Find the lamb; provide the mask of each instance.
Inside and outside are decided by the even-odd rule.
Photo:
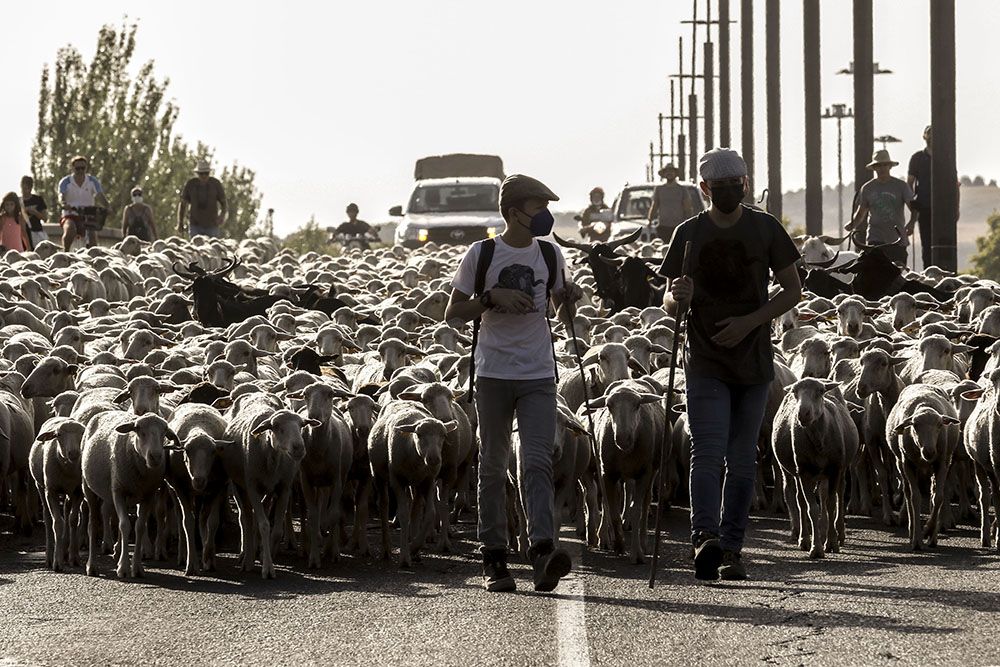
[[[237,442],[236,446],[226,448],[223,453],[225,470],[233,483],[239,512],[243,550],[241,567],[248,572],[255,562],[257,551],[252,522],[256,520],[260,541],[261,576],[265,579],[275,578],[272,556],[273,543],[280,537],[281,523],[287,511],[292,485],[306,451],[302,431],[304,426],[318,427],[320,422],[305,418],[285,408],[281,399],[258,391],[239,396],[229,410],[230,422],[224,438]],[[272,536],[272,522],[264,503],[265,496],[273,500],[273,515],[278,528]]]
[[[964,434],[964,449],[972,460],[979,489],[979,500],[981,527],[981,544],[983,548],[990,548],[995,528],[990,519],[989,510],[992,501],[995,516],[1000,517],[1000,369],[994,369],[984,376],[991,386],[985,390],[970,390],[962,394],[962,398],[968,400],[980,398],[968,419]],[[996,543],[1000,552],[1000,537]]]
[[[800,548],[809,552],[810,558],[823,558],[826,552],[839,552],[845,538],[844,516],[844,498],[846,491],[846,472],[857,457],[859,444],[857,428],[840,393],[839,383],[806,377],[790,385],[778,411],[772,435],[772,446],[776,458],[782,469],[785,501],[789,511],[793,539],[797,539]],[[807,519],[812,533],[807,533]]]
[[[422,545],[426,530],[422,530],[427,510],[433,507],[433,493],[442,462],[442,452],[447,434],[458,427],[454,421],[444,423],[430,415],[420,404],[409,401],[393,401],[383,408],[371,431],[368,448],[373,478],[378,491],[382,530],[383,557],[388,559],[391,552],[388,534],[388,513],[389,489],[393,489],[397,502],[397,515],[400,526],[400,568],[410,568]],[[412,526],[416,526],[416,533],[411,537]]]
[[[97,576],[96,553],[98,546],[98,528],[104,511],[118,519],[117,576],[123,579],[130,575],[134,578],[143,576],[141,538],[147,534],[147,523],[154,504],[156,493],[163,483],[168,439],[179,446],[180,442],[165,420],[154,414],[137,415],[119,410],[109,410],[95,416],[87,426],[84,435],[82,462],[82,488],[89,510],[87,575]],[[132,527],[130,509],[138,505],[136,525],[137,546],[131,566],[128,546]]]
[[[924,384],[913,384],[904,388],[886,420],[886,439],[895,454],[897,465],[903,478],[903,488],[909,526],[910,546],[915,552],[922,549],[925,534],[928,546],[936,546],[941,511],[948,494],[944,488],[953,456],[959,442],[959,416],[947,392],[936,386]],[[931,476],[931,513],[926,527],[920,524],[922,500],[920,485],[921,477]]]
[[[180,507],[186,548],[185,575],[198,574],[199,564],[195,550],[197,528],[201,528],[202,554],[200,565],[202,570],[211,571],[215,570],[215,537],[218,529],[221,505],[225,501],[228,482],[221,455],[224,450],[234,446],[233,441],[224,438],[228,423],[214,407],[198,403],[187,403],[178,407],[170,418],[169,425],[180,441],[180,448],[169,452],[166,471],[166,481],[174,493]]]
[[[56,417],[47,421],[41,429],[29,453],[30,471],[41,500],[45,527],[46,555],[46,566],[57,572],[62,571],[66,565],[73,566],[79,565],[79,523],[82,493],[81,447],[85,427],[77,421],[63,417]],[[65,498],[65,506],[60,506],[60,498]]]

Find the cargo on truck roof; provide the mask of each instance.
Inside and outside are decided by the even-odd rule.
[[[453,154],[425,157],[417,160],[415,164],[414,175],[415,180],[463,177],[485,177],[496,178],[501,180],[505,177],[502,160],[499,156],[457,153]]]

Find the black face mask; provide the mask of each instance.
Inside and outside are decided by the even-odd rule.
[[[744,197],[744,185],[741,183],[729,185],[711,187],[711,198],[712,202],[718,210],[725,214],[731,213],[737,209]]]

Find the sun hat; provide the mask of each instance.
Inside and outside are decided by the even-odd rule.
[[[891,166],[897,166],[899,163],[891,159],[889,152],[885,149],[880,149],[873,154],[872,161],[865,168],[872,170],[878,165],[887,164]]]
[[[209,173],[211,170],[210,166],[208,162],[204,160],[200,160],[196,165],[195,170],[194,170],[196,174],[201,173]]]

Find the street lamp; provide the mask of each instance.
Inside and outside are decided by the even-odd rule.
[[[881,68],[879,62],[873,62],[873,74],[877,75],[882,74],[894,74],[893,70]],[[852,75],[855,73],[854,68],[854,62],[851,61],[848,67],[837,71],[837,75]]]
[[[887,149],[887,143],[900,143],[902,140],[891,135],[881,135],[883,136],[874,137],[874,141],[882,143],[883,149]]]
[[[845,118],[854,118],[853,111],[845,104],[835,104],[831,107],[828,107],[822,116],[823,120],[833,118],[837,120],[837,149],[838,171],[838,225],[839,229],[838,238],[843,237],[843,227],[844,223],[843,212],[843,186],[842,163],[842,120]]]

